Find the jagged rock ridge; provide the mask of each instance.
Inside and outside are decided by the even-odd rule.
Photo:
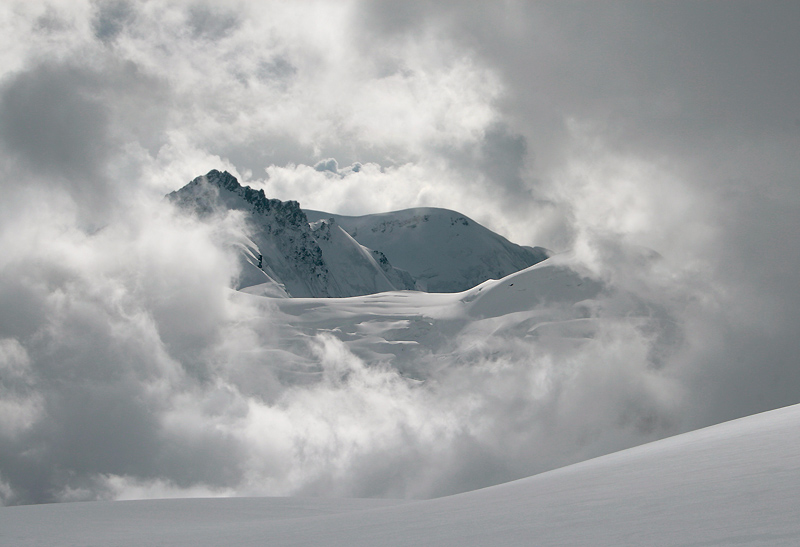
[[[315,297],[346,297],[395,290],[413,288],[413,281],[407,273],[396,271],[389,263],[379,264],[372,251],[361,246],[332,220],[321,220],[311,225],[297,202],[268,199],[263,191],[240,185],[236,178],[229,173],[212,170],[208,174],[198,177],[179,190],[168,195],[168,199],[183,209],[204,218],[228,210],[239,210],[245,213],[248,235],[247,239],[238,243],[242,249],[242,272],[235,286],[240,289],[257,286],[274,296]]]

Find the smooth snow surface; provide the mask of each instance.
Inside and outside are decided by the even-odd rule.
[[[290,498],[179,500],[108,502],[11,507],[0,509],[0,545],[7,546],[198,546],[451,546],[648,545],[671,546],[797,546],[800,538],[800,404],[692,432],[506,484],[439,499],[404,503],[375,500],[313,500]]]

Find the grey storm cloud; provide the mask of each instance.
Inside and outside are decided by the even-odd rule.
[[[314,169],[321,172],[327,171],[338,175],[338,163],[336,159],[332,158],[327,158],[329,159],[322,160],[318,162],[314,165]]]
[[[211,2],[9,2],[0,7],[0,188],[0,500],[6,504],[160,495],[345,495],[426,497],[492,484],[692,428],[800,401],[798,251],[800,194],[799,7],[796,3],[539,2],[475,3],[382,2],[316,4],[240,2],[236,10]],[[318,332],[290,353],[281,347],[280,317],[226,292],[236,264],[222,240],[245,229],[233,214],[214,227],[173,215],[162,196],[212,168],[227,169],[272,196],[334,213],[359,214],[419,206],[455,208],[522,244],[573,250],[593,276],[612,286],[600,309],[584,311],[609,320],[587,345],[569,350],[482,330],[452,341],[459,359],[415,362],[431,375],[423,386],[351,353],[342,341]],[[290,382],[280,371],[311,362],[323,371],[314,381]],[[636,319],[617,312],[635,308]]]
[[[122,183],[111,167],[127,140],[146,147],[157,146],[163,122],[161,106],[165,96],[164,88],[158,80],[141,73],[134,63],[111,63],[103,70],[69,64],[44,63],[8,77],[0,90],[0,142],[11,160],[20,163],[19,175],[15,180],[6,176],[3,185],[45,180],[48,186],[65,188],[87,218],[102,219],[106,210],[114,207]]]
[[[754,177],[763,167],[768,152],[758,146],[764,142],[771,153],[782,153],[781,161],[795,167],[784,143],[796,143],[800,135],[796,97],[800,86],[800,76],[794,66],[794,53],[800,45],[795,28],[800,12],[797,4],[781,2],[729,2],[724,6],[659,2],[614,2],[602,5],[589,2],[510,2],[502,9],[450,3],[435,5],[387,1],[364,4],[366,25],[389,34],[416,33],[428,23],[447,30],[466,48],[501,72],[509,90],[502,102],[513,131],[523,134],[543,171],[564,161],[563,148],[569,136],[564,120],[572,118],[595,125],[605,140],[622,149],[633,150],[654,158],[669,156],[698,169],[712,169],[722,158]],[[732,149],[748,157],[735,158]],[[710,173],[693,173],[700,178]],[[725,176],[737,176],[734,169]]]
[[[111,1],[98,2],[96,11],[92,21],[92,27],[97,38],[104,42],[112,42],[123,29],[126,23],[130,21],[134,15],[134,11],[129,2],[122,0],[113,0]]]
[[[102,192],[99,169],[110,154],[107,129],[108,113],[103,104],[89,96],[86,87],[87,74],[79,69],[45,65],[31,71],[23,73],[7,83],[0,98],[0,122],[2,141],[11,152],[18,154],[28,168],[49,176],[60,177],[72,182],[75,190],[82,193]]]

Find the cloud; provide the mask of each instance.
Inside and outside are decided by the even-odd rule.
[[[506,191],[515,195],[524,194],[526,184],[523,178],[524,168],[528,153],[526,138],[521,135],[510,134],[506,126],[499,124],[488,129],[481,145],[481,163],[482,169],[495,186],[502,188]]]
[[[140,72],[135,64],[110,61],[102,70],[68,64],[44,63],[8,77],[0,90],[0,144],[4,148],[7,172],[0,183],[11,194],[13,186],[24,184],[41,184],[53,189],[64,189],[79,208],[86,223],[98,225],[105,221],[116,205],[124,182],[120,178],[134,175],[129,156],[132,147],[155,147],[161,138],[164,91],[161,82]]]
[[[328,171],[338,175],[338,162],[333,158],[327,158],[329,159],[322,160],[318,162],[314,165],[314,169],[321,172]]]
[[[189,23],[192,33],[196,37],[200,37],[211,40],[218,40],[223,38],[235,30],[239,24],[239,20],[233,12],[220,9],[212,4],[203,5],[199,3],[189,6]]]
[[[216,339],[225,314],[224,289],[232,273],[229,259],[186,221],[173,220],[164,205],[152,204],[136,212],[129,209],[121,220],[89,236],[70,223],[69,214],[59,213],[57,199],[43,196],[34,204],[41,214],[14,218],[3,225],[4,240],[14,237],[16,245],[5,245],[0,306],[3,330],[4,390],[3,402],[14,410],[3,416],[2,475],[16,492],[8,501],[24,502],[54,500],[67,490],[91,488],[92,476],[100,472],[148,476],[159,468],[170,469],[179,484],[183,473],[209,473],[213,468],[193,471],[175,460],[180,455],[169,452],[183,442],[183,449],[199,451],[209,466],[218,463],[224,468],[232,452],[215,453],[216,442],[193,437],[189,430],[162,446],[159,417],[172,389],[201,381],[209,375],[201,356],[205,345]]]
[[[44,66],[21,75],[6,85],[0,98],[0,137],[5,146],[22,160],[27,171],[37,171],[44,176],[73,182],[71,189],[89,200],[94,193],[102,203],[105,189],[99,169],[106,160],[110,152],[106,128],[108,115],[100,103],[87,96],[83,83],[87,79],[83,71],[60,67]]]
[[[122,31],[126,23],[130,21],[133,15],[133,9],[129,3],[123,0],[96,2],[97,9],[92,21],[92,26],[95,36],[103,42],[112,42]]]

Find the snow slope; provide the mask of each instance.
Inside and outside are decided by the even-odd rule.
[[[466,290],[488,279],[498,279],[544,260],[551,253],[540,247],[533,248],[516,245],[458,212],[436,208],[417,208],[392,212],[353,217],[305,210],[310,221],[331,217],[361,244],[383,253],[394,266],[410,273],[416,280],[418,289],[431,292],[458,292]]]
[[[153,545],[174,546],[262,545],[301,546],[478,546],[491,545],[518,546],[581,545],[606,546],[634,545],[687,546],[792,546],[800,544],[800,404],[673,437],[517,481],[449,497],[404,503],[381,500],[314,500],[290,498],[177,500],[81,503],[0,508],[0,545],[21,547],[82,545],[125,546]]]

